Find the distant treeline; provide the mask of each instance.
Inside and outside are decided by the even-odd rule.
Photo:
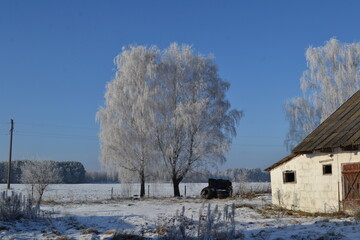
[[[119,175],[117,171],[97,171],[87,170],[85,176],[85,183],[119,183]]]
[[[60,183],[74,184],[75,183],[85,183],[85,169],[82,163],[73,161],[59,162],[54,161],[54,163],[59,172],[60,178],[62,179]],[[12,161],[11,170],[11,183],[21,183],[22,167],[26,164],[24,163],[28,162],[32,160],[19,160],[15,161]],[[6,162],[0,162],[0,183],[6,183],[7,179],[8,163]]]
[[[232,168],[234,169],[229,169],[222,171],[211,172],[207,170],[195,171],[189,174],[189,176],[183,181],[190,182],[207,182],[209,178],[214,178],[227,179],[233,182],[269,182],[270,180],[270,176],[268,172],[264,172],[259,168],[252,169],[240,168]]]
[[[62,180],[57,183],[73,184],[82,183],[115,183],[119,182],[119,177],[117,171],[86,171],[82,163],[74,161],[66,161],[62,162],[52,161],[55,165],[55,168],[59,171],[60,179]],[[11,183],[21,183],[22,167],[28,162],[30,162],[34,160],[18,160],[12,161],[11,174]],[[7,183],[8,162],[0,162],[0,183]]]
[[[218,178],[231,180],[233,182],[270,182],[270,176],[268,172],[264,172],[259,168],[253,169],[239,168],[234,169],[229,169],[224,171],[220,171],[212,172],[208,170],[198,170],[190,172],[183,182],[192,182],[203,183],[208,182],[208,178]],[[87,171],[86,174],[85,181],[88,183],[95,183],[120,182],[120,177],[118,172],[112,171]],[[171,182],[170,176],[163,174],[167,171],[163,170],[159,170],[154,173],[148,175],[146,179],[147,182]],[[136,178],[131,182],[139,182]]]
[[[82,163],[74,161],[58,162],[54,161],[54,162],[62,180],[61,183],[71,184],[82,183],[120,183],[120,177],[117,171],[86,171]],[[219,178],[231,180],[233,182],[270,182],[270,177],[269,173],[263,171],[259,168],[253,169],[237,168],[221,171],[212,172],[208,170],[199,170],[190,172],[183,182],[207,182],[209,178]],[[11,183],[20,183],[21,176],[22,172],[21,169],[28,160],[19,160],[15,161],[12,161],[12,166]],[[167,171],[158,170],[158,174],[154,173],[147,177],[147,182],[171,182],[170,176],[162,174]],[[8,162],[0,162],[0,183],[7,183],[7,174]]]

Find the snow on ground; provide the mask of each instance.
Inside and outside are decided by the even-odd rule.
[[[212,211],[217,206],[221,211],[226,206],[231,206],[235,203],[235,226],[238,238],[249,239],[360,239],[360,222],[355,221],[351,218],[338,218],[326,216],[318,217],[311,217],[292,215],[287,214],[283,211],[274,211],[269,205],[271,198],[270,194],[260,195],[253,199],[247,200],[234,198],[223,200],[217,199],[205,200],[195,197],[204,185],[200,184],[187,184],[187,198],[160,197],[156,198],[152,197],[134,201],[130,198],[118,198],[110,200],[112,187],[113,189],[113,196],[122,191],[118,184],[81,184],[77,185],[55,185],[46,193],[47,203],[41,207],[47,212],[44,218],[34,221],[25,220],[14,222],[0,222],[0,239],[56,239],[60,240],[69,239],[110,239],[115,231],[131,234],[142,235],[149,238],[157,238],[161,237],[160,227],[171,223],[171,219],[185,208],[185,215],[190,223],[186,234],[196,236],[196,225],[199,219],[200,208],[204,212],[210,203]],[[159,193],[171,196],[171,188],[167,189],[167,185],[158,184]],[[24,185],[13,185],[14,190],[19,191],[24,189]],[[0,189],[5,189],[6,186],[0,185]]]
[[[111,198],[128,198],[140,193],[140,184],[53,184],[48,187],[44,194],[43,198],[45,201],[66,202],[83,202],[107,200]],[[171,183],[150,183],[146,185],[146,197],[169,197],[173,196],[173,189]],[[207,183],[181,183],[179,187],[182,195],[186,195],[186,197],[198,197],[202,189],[208,185]],[[245,188],[249,191],[263,191],[269,188],[270,184],[269,182],[257,183],[246,183]],[[26,186],[22,184],[12,184],[10,187],[16,191],[27,192]],[[0,184],[0,191],[6,190],[7,186],[6,184]],[[233,183],[234,193],[239,187],[239,183]],[[186,188],[186,194],[184,193]]]

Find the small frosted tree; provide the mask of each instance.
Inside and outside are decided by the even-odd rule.
[[[145,196],[145,181],[147,169],[155,160],[156,152],[154,147],[153,118],[153,103],[155,82],[154,73],[156,66],[156,59],[159,51],[154,47],[148,48],[141,46],[131,46],[128,48],[124,48],[121,54],[115,58],[115,63],[117,67],[117,72],[114,80],[108,83],[105,96],[106,100],[105,107],[102,107],[97,114],[97,118],[100,122],[101,156],[102,164],[115,166],[124,172],[131,171],[137,175],[141,183],[140,196]]]
[[[43,194],[50,184],[56,183],[60,183],[62,180],[59,171],[55,162],[47,160],[45,161],[27,161],[22,167],[21,182],[29,187],[28,191],[31,191],[32,195],[35,194],[34,198],[35,198],[38,205],[40,205],[42,200]]]
[[[180,46],[175,43],[162,52],[160,64],[157,70],[158,84],[155,109],[156,119],[156,133],[157,145],[172,181],[174,189],[174,196],[180,196],[179,185],[189,171],[204,164],[214,164],[226,162],[224,153],[229,150],[232,138],[236,135],[236,126],[242,115],[241,111],[230,109],[230,103],[224,98],[230,84],[219,77],[218,70],[213,57],[207,57],[194,53],[192,48],[187,45]]]
[[[301,89],[303,93],[303,97],[298,97],[288,100],[285,106],[286,118],[289,122],[289,130],[286,136],[285,144],[289,150],[291,149],[302,140],[353,94],[360,88],[360,43],[345,44],[340,42],[334,38],[326,42],[324,46],[316,47],[309,47],[306,52],[306,57],[308,68],[303,74],[301,78]]]

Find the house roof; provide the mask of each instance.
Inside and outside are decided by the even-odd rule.
[[[341,147],[346,148],[360,145],[360,91],[358,91],[351,97],[323,122],[299,144],[291,151],[294,153],[307,153],[315,151],[332,150],[330,149]]]
[[[291,154],[278,162],[265,169],[265,171],[269,171],[289,161],[293,158],[301,154],[311,153],[315,151],[331,151],[335,148],[353,149],[360,145],[360,89],[352,96],[324,121],[300,143],[293,149]]]

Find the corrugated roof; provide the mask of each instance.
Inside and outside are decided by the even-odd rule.
[[[301,154],[307,153],[311,153],[315,151],[332,151],[332,149],[340,147],[342,148],[349,149],[360,146],[360,89],[352,96],[322,123],[299,144],[293,149],[291,154],[278,162],[265,169],[265,171],[269,171],[289,161],[293,158]]]
[[[341,147],[351,147],[360,145],[360,91],[358,91],[351,97],[323,122],[299,144],[291,151],[294,153],[307,153],[315,151],[319,151],[327,149],[331,149]]]

